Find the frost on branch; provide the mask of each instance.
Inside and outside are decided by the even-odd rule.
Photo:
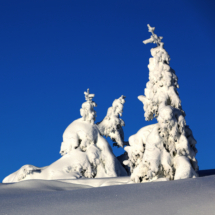
[[[98,125],[94,123],[96,117],[96,113],[94,109],[97,105],[92,99],[96,95],[90,94],[89,89],[85,93],[85,101],[82,105],[80,110],[81,118],[74,121],[67,127],[63,134],[63,141],[61,145],[60,153],[62,157],[50,165],[46,167],[41,168],[30,165],[25,165],[15,172],[5,178],[3,183],[14,182],[30,179],[43,179],[47,180],[60,179],[71,179],[83,177],[89,178],[125,176],[128,174],[114,155],[110,146],[106,140],[102,135],[110,136],[112,139],[116,140],[118,144],[123,144],[123,134],[122,127],[124,124],[123,120],[118,117],[122,114],[123,105],[125,101],[123,96],[113,102],[113,106],[109,108],[108,113],[104,120]]]
[[[157,47],[151,49],[152,58],[149,59],[149,79],[145,89],[145,95],[138,96],[138,99],[143,103],[145,112],[144,116],[147,121],[157,118],[158,123],[141,128],[138,132],[129,138],[129,146],[124,147],[128,154],[129,159],[123,162],[124,164],[129,166],[131,171],[131,179],[136,182],[157,180],[159,178],[165,178],[168,180],[187,178],[197,176],[198,165],[195,157],[197,152],[196,146],[196,141],[193,136],[191,129],[186,124],[185,117],[185,113],[182,109],[181,102],[177,90],[179,86],[177,82],[177,77],[174,70],[169,65],[170,58],[169,55],[164,48],[164,43],[161,41],[162,37],[158,37],[154,32],[155,29],[148,25],[149,31],[152,33],[151,37],[143,42],[144,44],[151,43],[156,43]]]

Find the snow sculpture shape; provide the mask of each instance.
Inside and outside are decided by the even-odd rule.
[[[157,47],[151,49],[152,58],[149,59],[149,79],[145,89],[145,95],[138,96],[138,98],[143,104],[145,113],[144,116],[147,121],[157,118],[158,123],[141,128],[138,132],[129,138],[129,146],[125,147],[125,149],[128,154],[128,160],[124,161],[124,164],[130,166],[131,176],[131,180],[135,182],[150,181],[155,180],[158,178],[165,178],[168,180],[189,178],[190,177],[197,177],[198,164],[195,157],[197,152],[196,146],[196,141],[193,136],[192,132],[185,120],[185,112],[182,110],[181,103],[177,90],[179,86],[177,82],[177,77],[174,70],[169,65],[170,58],[164,47],[164,43],[161,41],[162,37],[158,37],[154,32],[155,28],[148,25],[149,32],[152,33],[151,37],[143,42],[144,44],[151,43],[156,43]]]
[[[98,124],[99,125],[94,124],[96,113],[94,109],[97,105],[92,100],[95,95],[89,93],[89,88],[86,93],[84,92],[86,101],[82,105],[80,112],[82,117],[72,122],[66,129],[63,134],[63,140],[60,152],[62,157],[49,166],[41,168],[30,165],[25,165],[17,171],[6,177],[3,181],[3,183],[17,182],[18,181],[32,179],[44,179],[48,180],[61,179],[71,179],[83,177],[91,178],[125,176],[128,174],[114,155],[110,146],[106,140],[101,136],[103,135],[110,136],[121,144],[123,145],[123,133],[122,129],[123,121],[117,114],[122,114],[123,105],[125,101],[123,96],[113,102],[113,107],[108,109],[108,114],[102,122],[102,125]],[[105,123],[107,119],[112,124]]]

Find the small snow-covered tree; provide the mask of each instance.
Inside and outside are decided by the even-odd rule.
[[[62,157],[50,165],[45,167],[40,168],[32,165],[24,165],[17,171],[4,178],[3,183],[14,182],[31,179],[44,179],[48,180],[61,179],[71,179],[83,177],[89,178],[127,176],[127,172],[115,156],[108,142],[103,136],[108,136],[115,141],[118,146],[124,146],[124,137],[122,127],[124,125],[124,121],[119,117],[122,115],[123,105],[125,103],[124,96],[114,100],[112,107],[109,108],[107,115],[102,122],[95,124],[96,112],[93,108],[97,106],[93,99],[95,95],[90,93],[88,88],[87,92],[84,92],[86,101],[82,105],[80,110],[81,118],[73,121],[66,129],[63,134],[63,141],[61,145],[60,153]]]
[[[152,33],[151,37],[143,42],[144,44],[151,43],[155,43],[157,46],[151,49],[152,58],[149,59],[149,79],[145,89],[145,96],[142,95],[137,98],[143,103],[145,112],[144,116],[147,121],[157,118],[158,123],[141,128],[138,132],[129,138],[129,146],[124,147],[128,154],[128,160],[124,161],[124,164],[130,166],[131,176],[131,180],[138,182],[155,180],[159,178],[165,178],[171,180],[193,177],[197,176],[198,165],[195,157],[197,152],[196,146],[196,141],[193,136],[192,132],[185,120],[185,113],[182,109],[181,102],[177,89],[179,86],[177,81],[177,77],[174,70],[169,66],[170,56],[164,48],[164,43],[160,41],[163,39],[154,33],[155,28],[148,25],[149,32]]]
[[[111,140],[115,142],[113,145],[115,146],[122,147],[122,149],[125,144],[124,139],[124,133],[122,127],[126,125],[125,124],[124,121],[120,118],[122,115],[123,110],[123,106],[125,102],[125,96],[122,95],[119,99],[115,99],[112,105],[112,107],[108,108],[107,114],[106,116],[101,122],[97,123],[99,129],[102,135],[108,137],[108,135],[111,139]]]

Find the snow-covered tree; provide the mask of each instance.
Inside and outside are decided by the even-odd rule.
[[[123,147],[125,142],[124,141],[124,133],[122,127],[126,125],[125,124],[124,121],[119,117],[122,116],[123,108],[123,106],[125,102],[125,96],[122,95],[119,99],[115,99],[112,105],[112,107],[108,108],[107,114],[105,118],[101,122],[97,123],[99,129],[102,135],[107,137],[109,136],[114,143],[114,146]]]
[[[66,129],[63,134],[63,141],[61,145],[60,154],[63,156],[49,166],[40,168],[32,165],[25,165],[17,171],[6,177],[3,181],[4,183],[21,181],[31,179],[43,179],[47,180],[62,179],[70,179],[84,177],[89,178],[125,176],[128,174],[114,155],[112,150],[106,139],[102,135],[109,136],[119,145],[123,147],[124,140],[122,127],[124,123],[122,119],[120,119],[120,115],[122,115],[123,105],[125,101],[123,96],[122,96],[114,101],[112,107],[108,109],[108,113],[104,120],[100,123],[94,124],[96,117],[96,112],[93,108],[97,106],[93,99],[95,94],[89,94],[89,88],[85,94],[85,101],[82,105],[80,112],[82,117],[72,122]]]
[[[145,112],[144,116],[147,121],[157,118],[158,123],[141,128],[138,132],[129,138],[129,146],[124,147],[128,154],[128,160],[124,161],[124,164],[130,166],[131,176],[131,180],[136,182],[149,181],[155,180],[159,178],[165,178],[169,180],[193,177],[197,176],[198,165],[195,157],[197,152],[196,146],[196,141],[193,136],[192,132],[185,120],[185,113],[182,109],[181,102],[177,89],[179,86],[177,82],[177,77],[174,70],[169,66],[170,56],[164,48],[164,43],[160,41],[163,39],[154,33],[155,28],[148,25],[149,32],[152,33],[151,37],[143,42],[144,44],[151,43],[155,43],[157,46],[151,49],[152,58],[149,59],[149,79],[145,89],[145,96],[142,95],[137,98],[143,103]]]

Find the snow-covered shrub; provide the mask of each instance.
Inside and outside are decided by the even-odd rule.
[[[158,178],[165,178],[169,180],[193,177],[197,176],[198,165],[195,157],[197,152],[196,146],[196,141],[193,136],[191,129],[186,125],[185,116],[185,112],[182,110],[181,101],[178,94],[177,88],[179,88],[177,81],[177,77],[174,70],[169,65],[170,57],[164,48],[164,43],[161,42],[162,37],[158,37],[154,32],[155,28],[153,28],[148,25],[149,30],[152,34],[150,39],[143,41],[144,44],[151,43],[156,43],[157,47],[151,49],[152,58],[149,59],[149,79],[145,89],[145,96],[142,95],[137,98],[143,103],[145,112],[144,116],[147,121],[157,118],[158,123],[141,128],[138,132],[129,138],[129,146],[124,147],[128,154],[129,159],[123,162],[124,164],[129,166],[131,171],[131,180],[137,182],[154,180]]]
[[[4,183],[13,182],[30,179],[67,179],[85,177],[89,178],[100,177],[108,177],[125,176],[128,174],[114,155],[112,149],[103,135],[111,137],[118,145],[123,146],[124,140],[122,126],[124,126],[124,121],[119,117],[122,115],[123,105],[125,101],[123,96],[113,102],[113,106],[108,109],[108,113],[104,120],[100,123],[94,124],[96,113],[93,107],[96,107],[96,103],[92,101],[94,94],[90,94],[88,90],[85,94],[86,102],[83,103],[80,112],[82,117],[72,122],[66,129],[63,134],[63,141],[61,145],[60,153],[62,157],[50,165],[46,167],[41,168],[30,165],[25,165],[17,171],[6,177],[3,181]]]

